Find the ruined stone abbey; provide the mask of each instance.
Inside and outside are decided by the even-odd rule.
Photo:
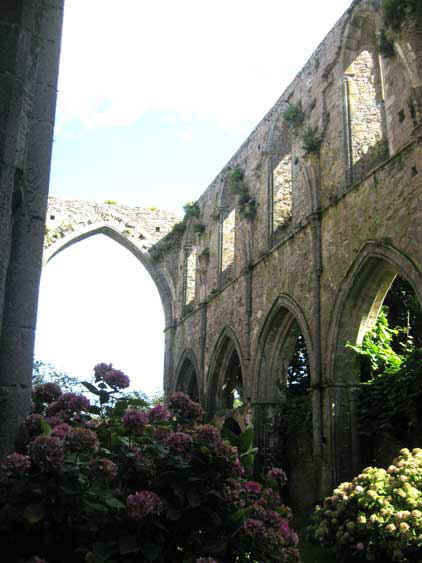
[[[366,331],[373,327],[383,299],[397,274],[409,282],[422,304],[422,22],[410,20],[389,38],[391,51],[386,50],[381,0],[355,0],[281,97],[195,204],[188,208],[182,224],[173,216],[126,209],[93,209],[70,230],[57,217],[64,204],[51,200],[47,218],[46,257],[75,241],[101,231],[130,249],[148,270],[158,286],[166,317],[164,383],[166,392],[180,389],[199,399],[211,414],[232,406],[233,397],[241,396],[255,411],[271,415],[271,409],[282,402],[288,369],[299,335],[308,355],[312,404],[312,440],[290,463],[291,476],[308,500],[319,498],[331,485],[349,477],[360,468],[360,453],[355,421],[354,389],[358,380],[354,354],[344,345],[361,342]],[[2,449],[10,447],[18,423],[29,409],[35,315],[46,223],[49,167],[53,126],[63,0],[4,0],[0,8],[0,156],[0,385]]]

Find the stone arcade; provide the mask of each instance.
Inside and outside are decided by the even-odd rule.
[[[187,220],[185,232],[148,257],[156,280],[165,280],[166,341],[165,390],[181,389],[198,396],[211,412],[226,404],[227,386],[241,390],[256,408],[270,409],[279,399],[276,383],[284,382],[292,348],[292,334],[302,334],[309,358],[313,412],[313,446],[291,465],[304,501],[321,497],[333,483],[351,476],[361,465],[354,416],[353,389],[357,380],[353,354],[345,348],[346,341],[359,342],[373,325],[386,292],[397,273],[408,281],[422,303],[422,31],[420,22],[407,22],[394,37],[395,56],[386,57],[379,53],[377,37],[383,26],[380,0],[355,0],[281,97],[200,198],[195,216]],[[1,330],[0,373],[2,449],[10,447],[17,424],[29,407],[34,321],[42,251],[62,9],[60,0],[5,0],[0,8],[1,159],[0,182],[0,324]],[[287,108],[295,109],[301,119],[286,120]],[[234,194],[234,178],[241,196]]]

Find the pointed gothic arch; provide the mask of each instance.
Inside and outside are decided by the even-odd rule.
[[[191,350],[185,350],[178,362],[176,372],[174,391],[181,391],[187,394],[194,401],[199,402],[201,395],[201,387],[198,366],[194,352]]]
[[[54,257],[67,248],[85,239],[98,234],[102,234],[110,238],[131,252],[136,257],[149,273],[158,290],[164,311],[166,327],[171,326],[173,319],[173,310],[172,305],[174,292],[169,281],[162,270],[159,270],[151,259],[147,251],[142,249],[113,226],[104,222],[87,226],[73,232],[54,243],[44,251],[43,261],[44,265],[51,261]]]
[[[422,303],[422,269],[403,253],[391,246],[368,242],[361,249],[342,282],[332,314],[328,339],[328,347],[325,371],[331,390],[328,401],[331,406],[331,447],[333,459],[333,481],[342,480],[359,470],[360,459],[359,442],[356,430],[356,407],[354,399],[354,390],[359,382],[359,371],[356,356],[350,349],[346,348],[346,343],[361,344],[365,334],[375,326],[376,320],[384,299],[395,277],[399,275],[411,285],[420,303]]]
[[[246,400],[243,377],[244,371],[244,366],[240,346],[237,338],[234,332],[231,328],[227,327],[221,332],[214,349],[210,364],[207,389],[206,392],[206,407],[209,415],[215,414],[219,409],[226,408],[233,408],[233,397],[238,394],[241,400]]]

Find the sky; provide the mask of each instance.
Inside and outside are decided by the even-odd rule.
[[[50,185],[50,195],[62,198],[102,201],[109,199],[132,206],[155,207],[181,213],[184,203],[198,198],[276,101],[335,23],[349,6],[351,0],[297,1],[253,0],[178,0],[120,0],[117,7],[115,0],[66,0]],[[137,295],[153,293],[155,289],[146,278],[136,283],[130,304],[115,306],[120,295],[129,293],[129,284],[135,277],[130,264],[143,273],[143,269],[128,252],[113,242],[96,236],[62,252],[43,270],[37,326],[36,357],[48,361],[59,357],[61,367],[80,371],[90,361],[120,362],[124,352],[128,366],[136,375],[137,384],[144,387],[161,387],[163,328],[148,331],[155,334],[156,342],[147,346],[156,368],[142,369],[146,358],[137,351],[139,343],[125,347],[134,326],[150,323],[151,317],[162,314],[156,303],[144,316],[132,307]],[[113,331],[113,339],[103,350],[109,351],[109,358],[92,356],[88,353],[95,348],[100,356],[104,324]],[[108,273],[118,270],[121,274],[100,298],[98,288],[105,286],[104,265]],[[72,324],[70,320],[74,311],[77,321],[65,338],[68,347],[61,346],[54,338]],[[96,300],[109,310],[108,322],[99,321],[99,313],[92,303]],[[90,337],[82,336],[79,344],[75,338],[88,325]],[[72,294],[80,295],[72,307],[68,305]],[[117,321],[117,308],[127,316]],[[96,258],[102,264],[89,269]],[[76,308],[87,296],[88,302]],[[50,320],[53,311],[59,316]],[[86,282],[95,279],[92,287]]]

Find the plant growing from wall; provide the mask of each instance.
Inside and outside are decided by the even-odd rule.
[[[206,228],[205,224],[201,223],[197,223],[193,225],[193,230],[196,234],[201,235],[205,232]]]
[[[257,206],[255,198],[250,195],[247,184],[244,179],[244,172],[237,166],[231,170],[227,178],[229,188],[231,192],[237,195],[237,203],[240,216],[250,220],[254,219],[256,215],[256,208]]]
[[[117,205],[117,201],[115,200],[107,199],[109,200],[105,200],[104,203],[108,205]]]
[[[301,100],[296,104],[289,104],[286,110],[282,114],[283,117],[288,124],[293,127],[297,127],[303,124],[305,117],[302,107]]]
[[[187,220],[191,218],[198,218],[200,215],[200,209],[199,204],[196,200],[196,202],[191,201],[184,205],[183,207],[185,214],[185,220]]]
[[[302,136],[302,146],[304,151],[308,154],[315,154],[319,153],[322,141],[321,137],[318,134],[317,127],[313,128],[309,125],[305,130]]]
[[[381,55],[386,58],[390,58],[395,56],[394,42],[391,38],[388,32],[383,28],[377,35],[378,50]]]
[[[420,0],[384,0],[382,6],[385,26],[395,32],[399,32],[405,22],[414,19],[420,18],[422,15],[422,5]]]
[[[201,257],[205,259],[209,259],[210,255],[210,251],[209,247],[205,247],[201,252],[199,256],[201,259]]]

